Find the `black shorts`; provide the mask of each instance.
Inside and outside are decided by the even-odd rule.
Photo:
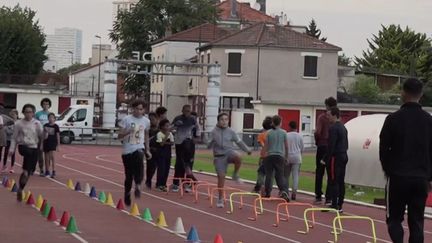
[[[35,170],[38,159],[38,149],[36,148],[30,148],[24,145],[18,145],[18,151],[21,156],[23,156],[23,167],[22,165],[23,170],[30,172]]]
[[[44,142],[43,149],[44,152],[56,151],[57,147],[57,144],[53,143]]]

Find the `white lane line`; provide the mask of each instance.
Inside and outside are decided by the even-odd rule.
[[[168,232],[176,235],[180,237],[181,238],[186,239],[187,237],[183,235],[179,234],[176,233],[168,228],[162,227],[157,227]],[[52,181],[65,187],[69,190],[70,190],[67,186],[67,185],[57,180],[52,178],[47,178],[50,179]],[[157,226],[156,223],[151,222],[143,220],[141,220],[141,218],[137,216],[132,216],[133,217],[139,219],[139,220],[150,224],[154,226]],[[120,210],[125,213],[131,216],[130,214],[129,212],[125,210]],[[88,197],[84,192],[80,191],[78,191],[82,194]],[[111,207],[115,209],[117,208],[114,206],[109,206]],[[93,199],[95,200],[99,202],[97,199]],[[108,205],[102,204],[100,204],[106,206]],[[60,166],[63,167],[65,166]],[[75,190],[74,192],[76,192]]]
[[[101,157],[110,156],[114,154],[102,154],[97,156],[96,155],[96,159],[104,161],[118,164],[119,163],[112,160],[105,159],[101,159]],[[203,174],[209,176],[217,177],[216,176],[216,174],[207,172],[202,172],[194,170],[194,173]],[[374,218],[372,218],[374,221],[382,224],[386,225],[386,222],[382,220]],[[358,215],[346,212],[343,213],[350,216],[360,216]],[[255,184],[255,182],[251,182],[246,180],[243,180],[244,182],[252,184]],[[369,207],[369,204],[365,205],[355,203],[355,205],[357,205]],[[428,234],[432,234],[432,232],[430,231],[425,230],[424,233]],[[404,229],[408,229],[408,227],[404,225],[403,226]],[[302,197],[300,198],[308,199],[310,199],[306,197]],[[271,211],[270,209],[270,212],[276,213],[275,211]],[[382,209],[380,208],[376,208],[372,207],[372,208],[377,209]],[[309,193],[308,193],[308,195],[313,195]],[[303,193],[305,192],[300,192]]]
[[[356,232],[347,230],[344,230],[344,232],[352,233],[353,234],[364,237],[372,239],[372,237],[371,236]],[[332,229],[332,226],[328,225],[323,223],[315,222],[315,224],[328,228]],[[304,221],[304,219],[299,217],[293,216],[291,216],[291,217],[300,221]],[[377,240],[388,243],[392,243],[391,242],[380,238],[377,238]],[[264,211],[270,212],[276,214],[276,212],[272,210],[268,209],[264,209]],[[253,205],[246,203],[242,204],[248,206],[252,208],[253,208]],[[203,174],[211,176],[213,176],[213,174],[209,173],[205,172],[207,173],[201,173]],[[353,214],[349,214],[345,213],[348,215],[357,216]],[[233,202],[240,203],[236,201],[234,199]],[[73,160],[76,158],[70,158],[69,159]],[[98,155],[101,156],[108,156],[106,155]],[[89,163],[86,164],[92,165],[93,164]],[[204,193],[199,193],[204,195],[206,194]],[[199,171],[198,173],[200,173]],[[377,219],[376,221],[378,221]],[[375,222],[375,219],[374,220]]]
[[[70,235],[71,235],[76,239],[82,243],[88,243],[88,241],[82,238],[82,237],[75,233],[70,233]],[[56,224],[58,226],[60,226],[60,224],[56,221],[53,223]],[[20,166],[23,166],[19,163],[16,162],[14,163]],[[39,211],[33,204],[32,206],[33,208]],[[62,228],[65,230],[66,230],[63,226]]]
[[[232,220],[222,217],[218,215],[214,214],[192,207],[161,197],[149,193],[143,192],[142,193],[154,198],[173,204],[182,207],[207,215],[216,218],[235,224],[239,225],[243,227],[251,229],[268,235],[284,240],[295,243],[299,243],[301,242],[286,237],[269,232],[252,226],[248,225]],[[64,165],[57,163],[56,164],[56,165],[88,176],[117,186],[123,188],[123,185],[117,183],[113,181],[99,177],[93,175],[79,170],[74,169]],[[69,158],[65,155],[63,155],[63,158],[68,159],[74,160],[78,160],[79,159]]]

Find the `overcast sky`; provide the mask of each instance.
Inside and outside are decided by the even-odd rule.
[[[267,0],[267,14],[278,14],[282,11],[286,13],[291,23],[295,25],[307,25],[311,18],[315,18],[316,22],[329,43],[340,46],[348,56],[361,55],[362,50],[367,48],[366,39],[371,37],[373,33],[377,33],[381,25],[398,24],[402,26],[408,26],[416,31],[426,33],[430,39],[432,35],[432,0]],[[94,38],[95,33],[103,37],[102,43],[109,43],[108,34],[112,24],[112,0],[0,0],[0,5],[13,6],[18,3],[23,6],[28,6],[37,12],[37,17],[46,34],[53,34],[55,28],[70,27],[81,29],[83,33],[83,62],[86,62],[91,54],[91,44],[97,44],[98,40]]]

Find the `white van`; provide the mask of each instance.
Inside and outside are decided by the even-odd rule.
[[[93,123],[94,107],[91,105],[72,105],[63,112],[57,119],[56,123],[60,128],[60,142],[64,144],[70,144],[72,141],[87,138],[93,139]]]

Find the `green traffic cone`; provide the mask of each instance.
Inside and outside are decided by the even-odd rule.
[[[51,207],[48,202],[47,202],[45,206],[43,211],[42,212],[43,217],[46,218],[48,217],[50,209],[51,209]]]
[[[103,203],[107,202],[106,201],[106,196],[104,192],[102,190],[99,194],[98,200]]]
[[[67,233],[77,233],[78,231],[78,230],[75,219],[73,216],[71,216],[68,224],[66,230]]]
[[[143,211],[145,212],[141,215],[142,220],[148,221],[152,221],[153,220],[152,217],[151,213],[149,208],[147,208]]]

